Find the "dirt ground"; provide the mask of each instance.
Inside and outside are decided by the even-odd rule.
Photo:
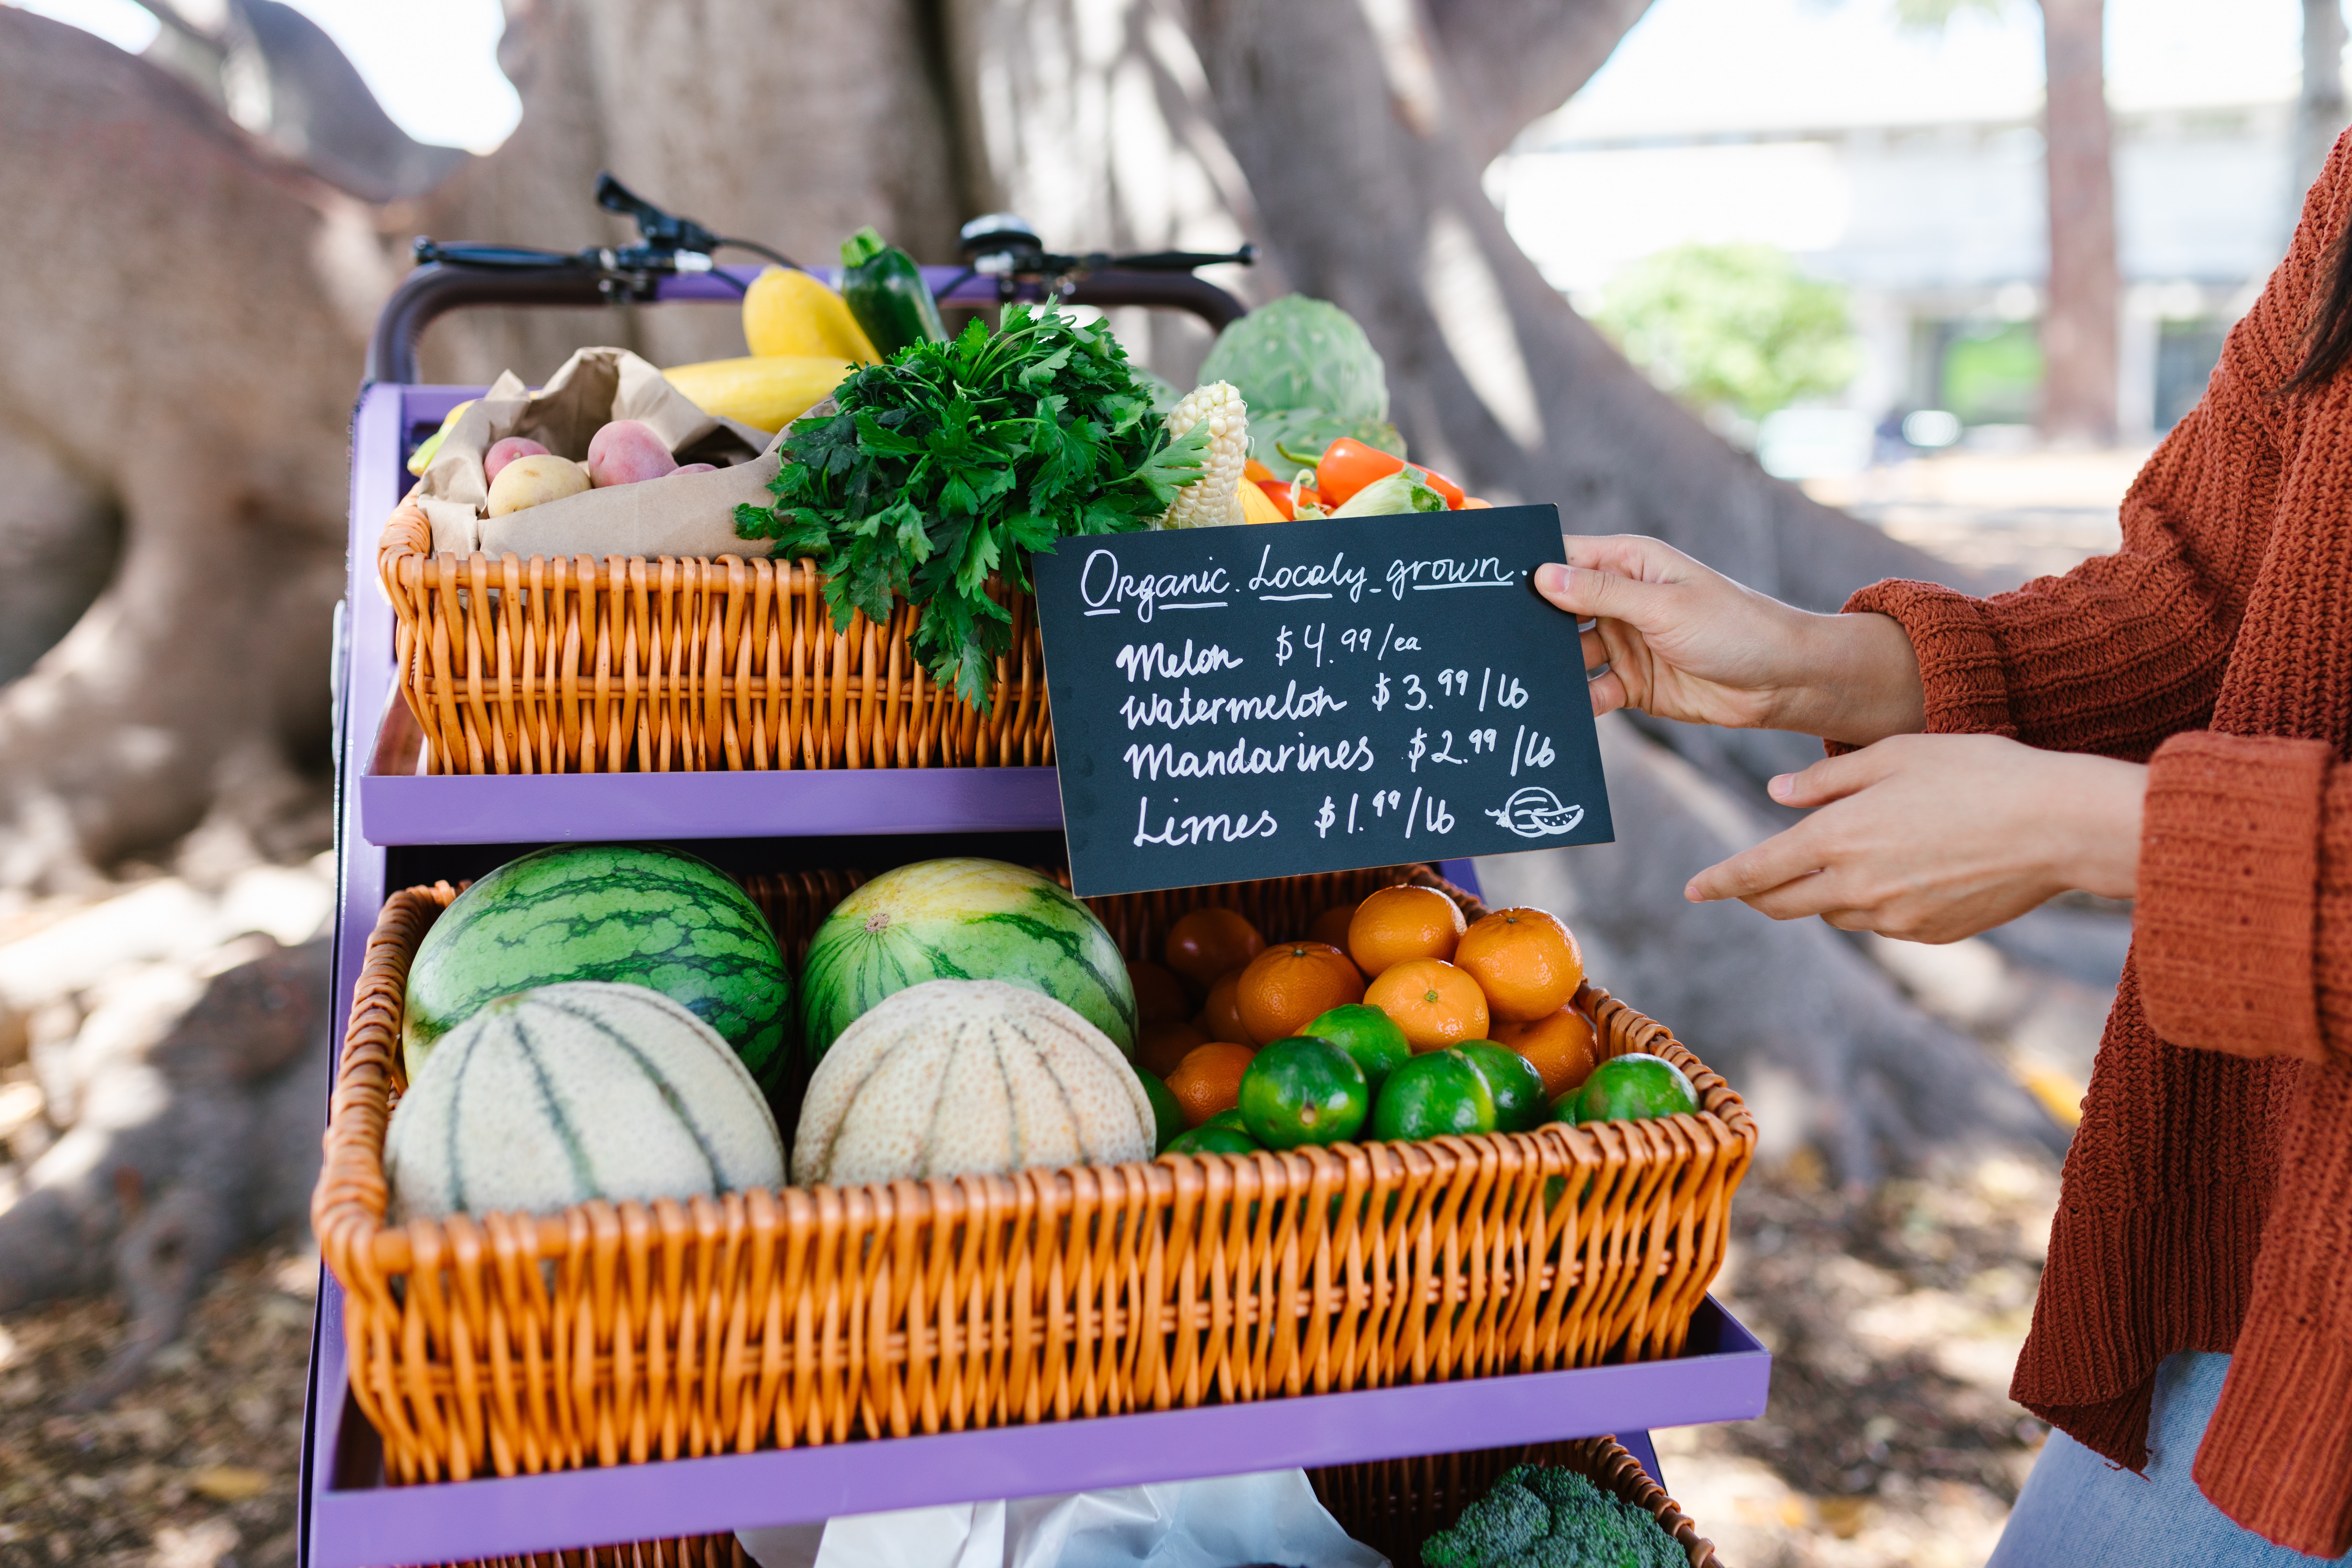
[[[64,1408],[70,1392],[97,1371],[115,1344],[122,1316],[115,1302],[99,1300],[56,1303],[0,1321],[0,1568],[273,1568],[296,1562],[297,1486],[306,1371],[318,1263],[315,1249],[289,1245],[242,1258],[211,1282],[183,1340],[162,1352],[143,1382],[105,1411],[76,1415]]]

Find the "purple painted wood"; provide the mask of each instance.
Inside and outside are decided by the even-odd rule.
[[[1770,1359],[1759,1342],[1709,1299],[1693,1323],[1692,1353],[1676,1361],[1483,1379],[971,1432],[415,1488],[336,1485],[313,1493],[315,1568],[348,1568],[531,1552],[822,1520],[837,1514],[1485,1447],[1755,1416],[1765,1407]],[[320,1391],[341,1389],[341,1339],[321,1341]],[[331,1449],[313,1454],[314,1473],[328,1473]]]
[[[393,686],[393,610],[373,579],[375,544],[384,521],[407,486],[402,461],[404,427],[418,419],[437,419],[471,390],[434,389],[415,404],[404,403],[402,387],[379,384],[363,391],[352,423],[352,473],[343,646],[337,650],[341,678],[336,742],[339,756],[337,812],[338,918],[335,932],[334,990],[326,1050],[337,1051],[374,918],[384,899],[384,849],[365,840],[359,828],[360,792],[351,787]],[[320,1459],[340,1451],[347,1394],[340,1294],[322,1269],[301,1482],[299,1536],[303,1561],[315,1562],[321,1523],[317,1504],[328,1476]]]
[[[1438,861],[1436,868],[1439,875],[1461,889],[1483,900],[1483,894],[1475,858],[1455,858]]]
[[[357,780],[362,829],[379,845],[589,841],[635,838],[761,837],[1058,829],[1063,822],[1052,768],[970,768],[509,776],[363,774]]]

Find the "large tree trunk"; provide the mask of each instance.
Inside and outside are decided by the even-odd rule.
[[[103,593],[32,672],[0,690],[0,885],[23,888],[71,879],[131,854],[162,851],[211,813],[265,837],[287,791],[292,756],[323,756],[329,614],[341,577],[345,424],[371,289],[351,300],[337,258],[377,256],[367,210],[269,156],[179,82],[82,32],[10,8],[0,11],[0,427],[68,481],[53,486],[48,523],[121,517],[121,552]],[[104,552],[103,531],[78,552]]]
[[[2040,427],[2046,439],[2105,445],[2116,439],[2119,292],[2109,112],[2104,92],[2104,0],[2042,0],[2046,62],[2045,132],[2048,196],[2049,268],[2042,331],[2045,378]]]
[[[669,206],[815,260],[863,222],[941,258],[958,219],[984,205],[1021,206],[1063,247],[1261,240],[1272,262],[1249,287],[1304,289],[1350,309],[1381,346],[1414,449],[1498,499],[1558,500],[1570,529],[1655,532],[1771,593],[1822,608],[1879,575],[1952,575],[1929,559],[1767,477],[1636,373],[1536,274],[1478,187],[1483,163],[1530,117],[1568,96],[1641,7],[1630,0],[1442,0],[1429,8],[1338,0],[894,0],[867,6],[755,6],[747,0],[516,0],[505,55],[526,99],[523,129],[396,230],[570,247],[618,237],[587,196],[601,166]],[[344,419],[373,294],[320,264],[340,242],[375,256],[362,214],[278,165],[166,77],[69,30],[0,8],[0,203],[21,216],[16,289],[0,305],[0,425],[35,438],[123,515],[122,563],[97,605],[36,671],[0,695],[0,880],[22,881],[170,841],[226,796],[262,813],[289,737],[323,721],[323,639],[341,554]],[[1940,1139],[2054,1142],[2053,1126],[1973,1043],[1912,1009],[1891,982],[1826,931],[1682,906],[1680,879],[1769,825],[1751,780],[1805,758],[1808,742],[1654,726],[1694,767],[1625,722],[1609,726],[1624,847],[1495,863],[1495,883],[1570,900],[1632,996],[1757,1083],[1796,1082],[1817,1109],[1800,1121],[1854,1175]],[[541,376],[579,342],[623,341],[667,361],[741,352],[732,311],[459,319],[432,334],[436,374]],[[171,311],[134,318],[121,302],[158,300]]]
[[[950,260],[961,216],[952,174],[949,107],[938,82],[938,42],[929,6],[908,0],[780,6],[753,0],[514,0],[499,58],[525,103],[521,125],[497,154],[463,172],[425,206],[424,226],[439,239],[509,240],[568,248],[634,239],[634,229],[588,201],[598,170],[608,169],[647,198],[724,234],[757,239],[814,267],[833,264],[842,239],[869,223],[927,260]],[[467,312],[428,334],[428,376],[482,383],[508,367],[534,382],[551,374],[575,346],[620,342],[667,365],[746,353],[737,314],[725,309],[651,310]]]
[[[1497,499],[1558,500],[1569,530],[1655,533],[1768,592],[1824,610],[1875,578],[1957,574],[1765,475],[1641,376],[1547,284],[1509,237],[1478,183],[1486,158],[1528,119],[1566,99],[1606,50],[1552,47],[1565,7],[1505,0],[1374,7],[1342,0],[1188,0],[1189,51],[1150,0],[1093,7],[1081,28],[1073,5],[960,0],[950,10],[954,77],[966,93],[968,180],[989,204],[1021,210],[1064,248],[1261,241],[1269,264],[1237,283],[1262,295],[1293,288],[1339,302],[1363,321],[1389,366],[1398,419],[1417,453]],[[1623,847],[1514,857],[1482,867],[1502,894],[1570,906],[1641,1005],[1688,1026],[1706,1052],[1803,1089],[1802,1130],[1855,1177],[1931,1147],[1990,1139],[2055,1147],[2063,1135],[1975,1041],[1921,1014],[1883,973],[1826,928],[1774,926],[1741,910],[1692,910],[1679,892],[1688,874],[1786,820],[1756,785],[1821,755],[1803,737],[1614,722],[1607,752]],[[1150,351],[1161,370],[1181,376],[1198,347],[1155,325]],[[1593,4],[1574,12],[1622,31],[1640,7]]]

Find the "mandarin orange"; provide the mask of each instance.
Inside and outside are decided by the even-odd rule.
[[[1251,1047],[1226,1042],[1216,1042],[1200,1046],[1186,1055],[1167,1079],[1167,1087],[1177,1100],[1189,1127],[1197,1128],[1220,1112],[1237,1108],[1242,1076],[1255,1054]]]
[[[1135,995],[1139,1022],[1183,1020],[1191,1010],[1182,983],[1167,967],[1146,961],[1129,962],[1127,967]]]
[[[1244,916],[1228,908],[1203,908],[1181,916],[1171,926],[1165,945],[1166,966],[1201,988],[1210,987],[1224,973],[1244,966],[1265,948],[1264,937]]]
[[[1314,921],[1307,933],[1308,940],[1324,942],[1344,952],[1348,951],[1347,933],[1357,905],[1349,902],[1325,910]]]
[[[1237,1009],[1236,994],[1242,970],[1237,968],[1219,977],[1211,987],[1204,1006],[1192,1022],[1212,1040],[1254,1045]]]
[[[1571,1005],[1535,1020],[1523,1022],[1497,1021],[1491,1026],[1491,1039],[1528,1058],[1543,1077],[1545,1095],[1551,1100],[1580,1086],[1603,1057],[1593,1020]]]
[[[1346,949],[1364,974],[1376,976],[1399,963],[1419,959],[1451,959],[1466,926],[1464,914],[1453,900],[1433,889],[1406,885],[1376,890],[1358,905],[1349,925]]]
[[[1263,1043],[1289,1037],[1331,1008],[1361,1001],[1365,980],[1345,953],[1323,942],[1303,941],[1278,944],[1259,954],[1241,974],[1236,992],[1236,1005],[1242,1025],[1254,1041]]]
[[[1373,980],[1361,999],[1382,1009],[1401,1027],[1415,1054],[1486,1038],[1490,1016],[1487,1001],[1476,982],[1465,972],[1443,960],[1427,958],[1406,961],[1388,967]]]
[[[1160,1019],[1143,1023],[1139,1028],[1136,1057],[1138,1066],[1147,1072],[1165,1079],[1192,1049],[1210,1042],[1207,1033],[1189,1021]]]
[[[1583,963],[1578,942],[1564,923],[1548,911],[1530,908],[1511,908],[1493,911],[1467,929],[1454,955],[1454,962],[1477,981],[1496,1019],[1526,1023],[1546,1016],[1571,1002],[1583,977]]]

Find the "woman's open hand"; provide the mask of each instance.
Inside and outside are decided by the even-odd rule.
[[[1699,873],[1685,890],[1694,902],[1734,897],[1777,920],[1820,915],[1839,928],[1930,942],[1952,942],[2002,923],[2070,888],[2122,899],[2134,892],[2147,773],[2144,766],[2091,755],[2040,751],[2004,738],[1979,735],[1904,735],[1773,780],[1769,793],[1784,805],[1819,808],[1794,827]]]
[[[1885,616],[1811,615],[1749,589],[1653,538],[1629,536],[1567,538],[1565,564],[1539,568],[1535,586],[1556,607],[1598,623],[1581,637],[1586,666],[1596,715],[1627,706],[1663,718],[1734,727],[1787,729],[1859,744],[1920,727],[1924,700],[1915,656],[1903,628]]]

